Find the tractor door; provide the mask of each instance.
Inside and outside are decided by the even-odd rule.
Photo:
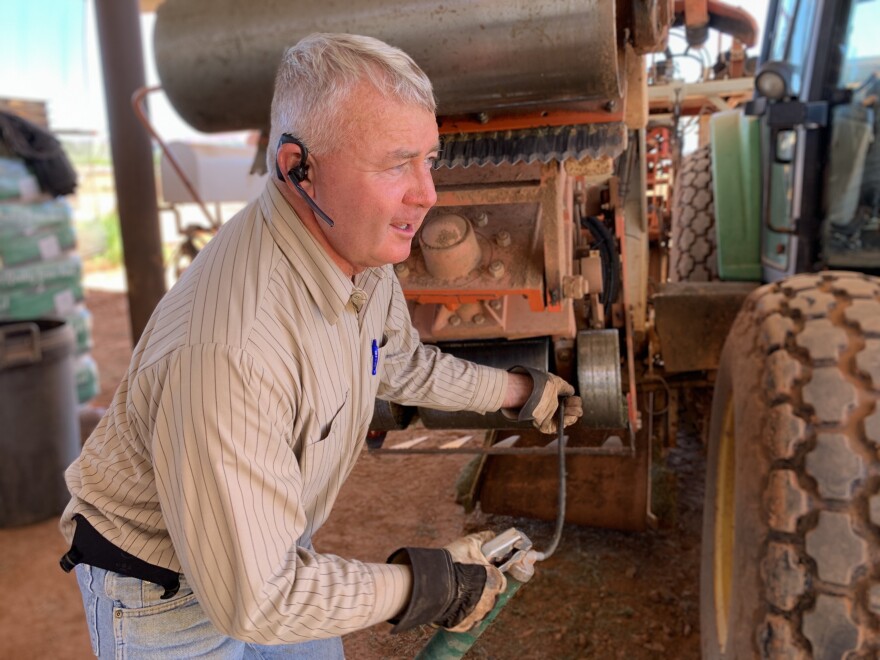
[[[830,109],[831,127],[827,176],[825,182],[825,221],[822,232],[823,259],[830,267],[877,272],[880,268],[880,138],[880,79],[880,42],[875,34],[880,14],[880,0],[854,2],[847,22],[845,40],[838,50],[840,64],[830,72],[833,82],[832,97],[844,101]]]
[[[879,253],[870,253],[878,238],[876,226],[877,204],[869,192],[876,174],[863,181],[871,161],[880,159],[880,152],[870,149],[874,139],[877,98],[876,72],[880,45],[870,35],[880,2],[815,2],[804,0],[778,0],[768,24],[762,54],[762,64],[755,82],[759,94],[750,111],[761,115],[762,142],[765,146],[762,165],[762,228],[761,253],[763,280],[776,281],[792,274],[829,266],[864,270],[877,261]]]

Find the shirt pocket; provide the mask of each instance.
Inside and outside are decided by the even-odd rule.
[[[307,445],[312,445],[330,440],[339,435],[344,434],[347,420],[350,416],[350,390],[347,390],[343,396],[342,401],[326,423],[321,423],[319,419],[318,433],[310,435]]]
[[[377,343],[376,355],[374,356],[375,362],[375,376],[379,377],[383,374],[383,369],[388,351],[389,345],[388,335],[383,334],[381,338]]]
[[[309,509],[318,499],[323,499],[323,495],[331,482],[338,483],[341,470],[349,453],[349,437],[352,433],[350,419],[352,413],[348,395],[345,401],[330,423],[326,426],[326,430],[319,439],[309,442],[303,449],[299,461],[303,482],[302,500],[310,513],[308,518],[312,519],[315,512]]]

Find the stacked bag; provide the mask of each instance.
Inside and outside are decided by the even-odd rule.
[[[62,319],[72,327],[76,335],[76,365],[77,397],[80,404],[85,404],[97,395],[99,388],[97,366],[90,353],[92,346],[91,317],[83,302],[82,271],[80,259],[76,252],[76,239],[71,209],[63,196],[74,191],[77,178],[56,139],[38,127],[14,115],[0,111],[0,320],[30,320],[42,318]]]

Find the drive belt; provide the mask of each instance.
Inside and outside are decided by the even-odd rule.
[[[627,133],[625,124],[621,122],[612,123],[573,125],[480,133],[467,133],[449,134],[442,136],[442,151],[437,162],[437,167],[467,167],[472,165],[532,163],[536,162],[545,163],[553,161],[597,159],[602,157],[615,158],[623,152],[627,144]]]

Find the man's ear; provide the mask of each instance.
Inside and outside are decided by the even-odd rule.
[[[286,172],[288,177],[293,181],[300,183],[308,180],[308,150],[300,140],[289,134],[282,134],[276,153],[276,174],[279,180],[284,181],[286,177],[281,173]]]
[[[309,165],[307,161],[309,155],[307,147],[295,136],[286,133],[281,136],[276,153],[276,174],[280,180],[291,184],[316,215],[325,221],[330,227],[334,227],[334,222],[317,204],[311,197],[312,183],[308,178]],[[286,176],[281,173],[286,171]]]

